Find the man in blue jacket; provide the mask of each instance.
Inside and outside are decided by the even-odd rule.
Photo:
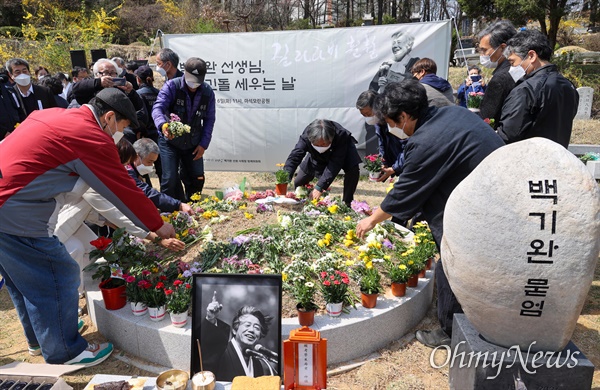
[[[211,141],[215,118],[215,95],[210,85],[204,82],[207,70],[205,61],[196,57],[191,57],[186,62],[184,76],[167,81],[159,93],[152,111],[152,117],[159,132],[159,146],[161,153],[162,174],[161,181],[161,192],[185,202],[194,194],[202,191],[205,182],[203,156]],[[189,125],[191,129],[189,133],[174,137],[169,131],[169,124],[171,120],[171,114],[177,115],[182,123]],[[181,180],[185,185],[185,196],[181,190],[181,184],[178,170],[181,162]]]

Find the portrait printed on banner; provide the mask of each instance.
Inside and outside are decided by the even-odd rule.
[[[413,77],[411,70],[415,62],[419,60],[419,57],[411,58],[410,55],[415,39],[413,35],[407,32],[401,30],[392,34],[392,58],[382,63],[370,84],[368,89],[381,93],[387,84],[393,82],[399,82],[405,79],[409,79]]]
[[[193,374],[200,371],[200,365],[196,339],[200,340],[204,371],[212,371],[218,381],[232,381],[235,376],[247,376],[256,377],[268,375],[281,375],[281,275],[194,274],[192,325],[192,343],[191,366]]]

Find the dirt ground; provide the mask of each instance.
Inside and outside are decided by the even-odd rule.
[[[329,367],[328,388],[334,390],[382,389],[393,390],[424,389],[441,389],[448,388],[448,367],[432,368],[430,364],[431,349],[423,346],[414,339],[414,330],[419,329],[434,329],[437,325],[434,303],[426,316],[418,326],[401,339],[394,342],[384,349],[356,361],[347,363],[339,367]],[[600,390],[600,261],[598,262],[592,286],[573,335],[573,341],[596,367],[592,388]],[[5,288],[0,293],[0,366],[15,361],[24,361],[34,363],[43,363],[43,357],[31,357],[27,352],[27,345],[17,315]],[[82,390],[95,374],[135,375],[142,376],[156,376],[163,368],[116,350],[110,358],[99,366],[89,368],[63,377],[76,390]],[[254,190],[264,190],[272,187],[272,174],[265,173],[215,172],[208,172],[205,193],[211,194],[229,184],[239,183],[245,175]],[[356,195],[356,200],[366,200],[371,206],[378,205],[385,195],[385,185],[361,179]],[[577,122],[572,143],[600,144],[600,125],[595,120],[584,130]],[[83,335],[89,340],[104,340],[85,314],[86,326]],[[338,179],[332,186],[332,195],[341,195],[342,183]],[[433,358],[438,366],[446,359],[445,352],[439,352]],[[80,306],[84,305],[85,301],[81,299]],[[231,228],[241,230],[239,226]]]

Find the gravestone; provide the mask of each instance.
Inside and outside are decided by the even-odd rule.
[[[593,99],[594,89],[590,87],[581,87],[577,89],[579,96],[579,102],[578,109],[576,114],[575,119],[590,119]]]
[[[474,327],[489,342],[509,348],[516,345],[525,350],[540,351],[558,351],[564,348],[571,337],[591,284],[600,249],[600,190],[587,169],[573,154],[555,142],[542,138],[533,138],[502,147],[491,154],[465,179],[454,190],[447,203],[444,216],[444,233],[441,250],[445,271],[452,289],[461,304],[465,314]]]

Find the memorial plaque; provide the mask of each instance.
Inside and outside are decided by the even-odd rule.
[[[591,112],[593,99],[594,89],[590,87],[581,87],[577,89],[579,96],[579,102],[578,109],[576,114],[575,119],[591,119]]]
[[[591,284],[600,249],[600,192],[596,183],[585,166],[570,152],[555,142],[542,138],[533,138],[500,148],[487,157],[452,193],[446,205],[441,253],[449,282],[468,319],[487,341],[509,348],[515,345],[535,351],[558,351],[565,347],[571,337]]]

